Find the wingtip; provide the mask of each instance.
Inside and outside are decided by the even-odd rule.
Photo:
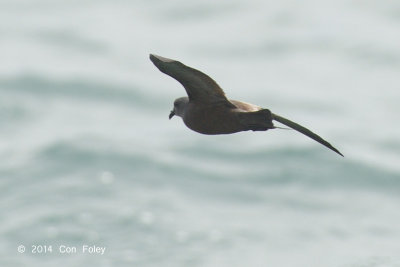
[[[340,155],[340,156],[344,157],[344,156],[341,152],[331,145],[327,147],[329,148],[333,151]]]
[[[337,150],[335,152],[344,158],[344,155],[342,153]]]
[[[156,61],[160,61],[166,63],[170,62],[174,62],[175,60],[163,57],[158,55],[152,54],[150,52],[149,56],[150,60],[154,62]]]
[[[157,58],[155,55],[150,53],[149,56],[149,58],[154,64]]]

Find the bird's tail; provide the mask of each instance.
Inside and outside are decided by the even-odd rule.
[[[280,116],[272,113],[272,119],[281,123],[305,135],[325,146],[335,152],[344,157],[342,153],[340,152],[328,142],[321,137],[314,133],[308,129],[290,120]]]

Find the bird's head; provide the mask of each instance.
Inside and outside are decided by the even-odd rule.
[[[170,119],[175,115],[180,116],[178,117],[183,117],[186,110],[186,107],[189,102],[189,101],[188,97],[180,97],[182,98],[177,98],[174,102],[174,106],[172,110],[169,115],[169,119]]]

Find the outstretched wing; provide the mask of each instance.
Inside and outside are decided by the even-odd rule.
[[[178,61],[151,54],[150,55],[150,59],[157,68],[162,72],[172,77],[182,84],[186,91],[190,101],[196,102],[209,103],[223,103],[229,106],[235,107],[227,99],[223,91],[215,81],[207,75],[193,68],[187,66]]]
[[[321,137],[314,133],[308,129],[292,121],[278,115],[274,114],[272,114],[272,119],[277,121],[301,133],[307,136],[323,145],[342,156],[344,155],[340,152],[328,142]]]

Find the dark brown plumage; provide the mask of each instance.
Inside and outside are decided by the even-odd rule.
[[[228,100],[223,91],[215,81],[207,75],[197,70],[187,66],[178,61],[150,54],[150,59],[160,71],[172,77],[182,84],[187,93],[188,97],[182,97],[175,100],[174,107],[169,116],[171,118],[175,115],[180,116],[187,127],[199,133],[212,135],[221,134],[229,134],[242,131],[264,131],[276,128],[273,123],[273,119],[309,137],[332,150],[342,156],[340,152],[329,143],[319,136],[306,128],[294,122],[280,116],[272,113],[268,110],[252,104],[234,100]]]

